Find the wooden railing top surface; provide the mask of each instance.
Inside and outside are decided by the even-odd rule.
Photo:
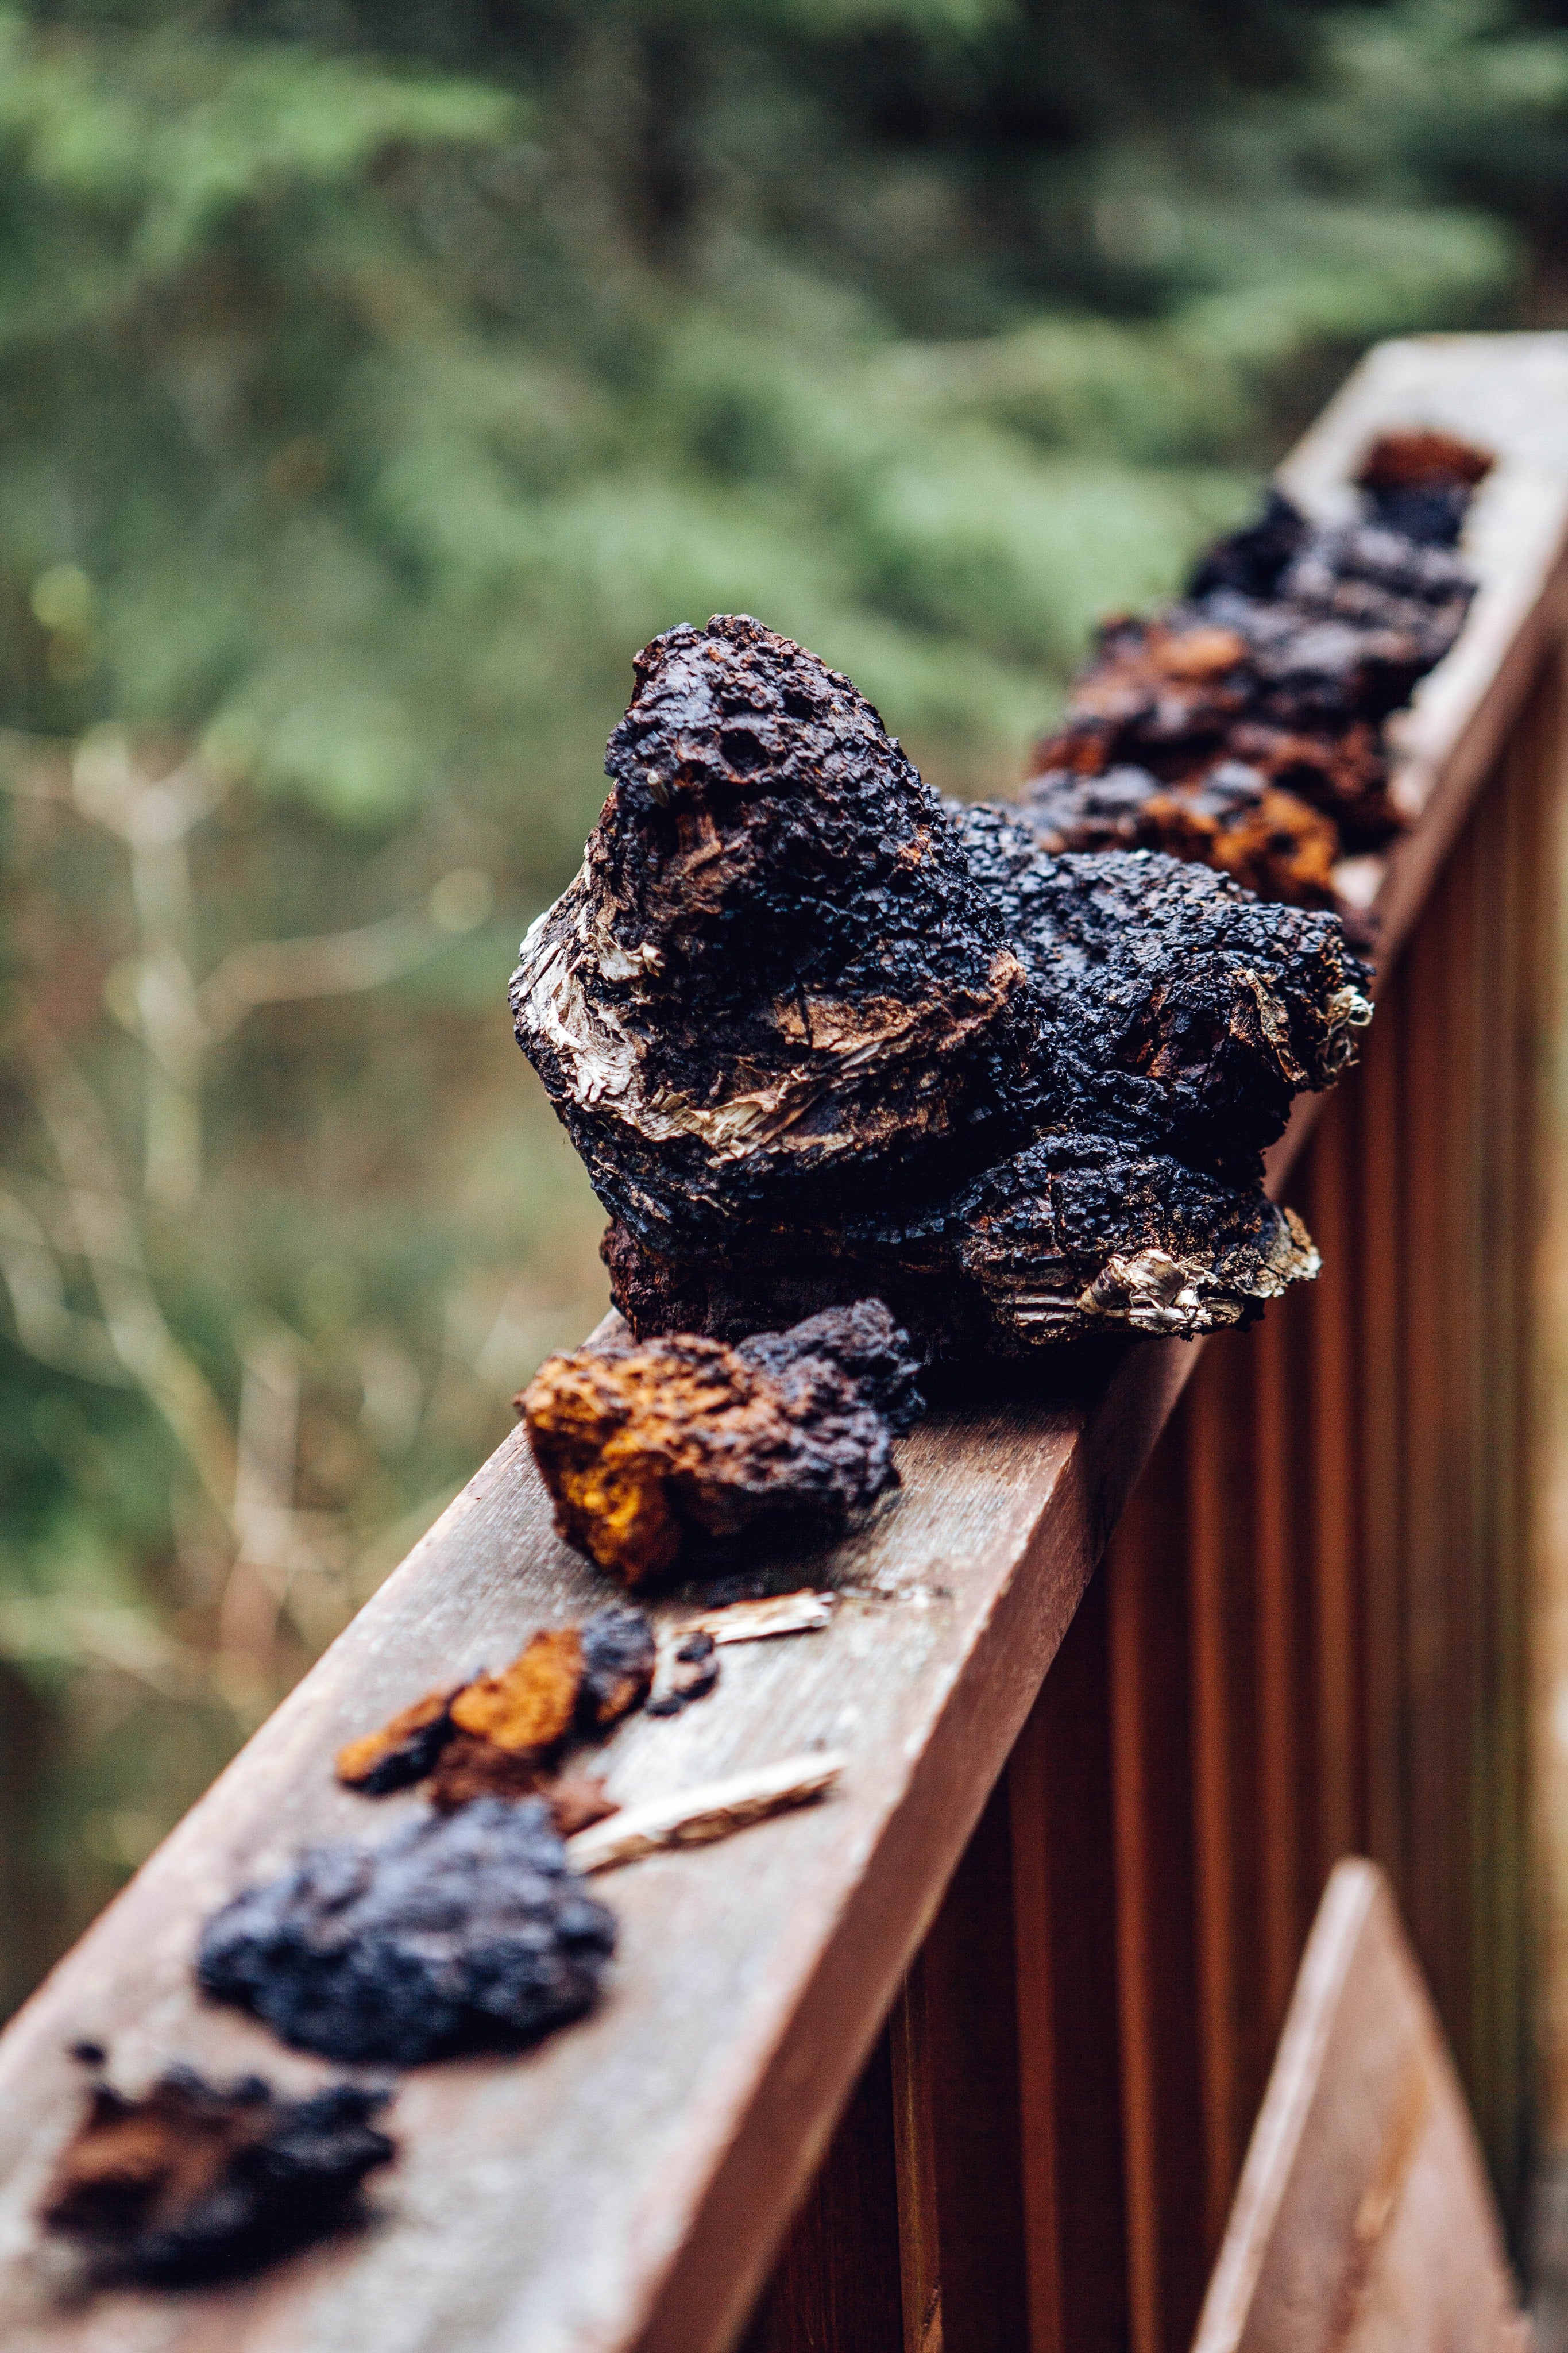
[[[524,1442],[511,1436],[27,2006],[0,2042],[0,2341],[14,2353],[715,2353],[731,2342],[804,2182],[1030,1706],[1116,1515],[1194,1360],[1181,1343],[1145,1344],[1002,1379],[931,1418],[902,1448],[903,1493],[871,1529],[815,1567],[844,1597],[826,1632],[727,1651],[719,1691],[679,1719],[626,1724],[605,1753],[614,1792],[640,1799],[821,1744],[848,1752],[840,1788],[826,1801],[709,1848],[647,1859],[600,1883],[622,1926],[614,1980],[597,2012],[523,2057],[433,2064],[403,2077],[390,2125],[402,2148],[367,2234],[291,2261],[256,2282],[180,2295],[114,2291],[70,2307],[49,2286],[32,2214],[83,2096],[67,2046],[86,2036],[109,2047],[114,2080],[133,2086],[174,2060],[302,2086],[331,2073],[195,1995],[188,1964],[200,1920],[226,1895],[321,1837],[386,1835],[411,1799],[358,1800],[332,1782],[334,1748],[452,1672],[508,1658],[532,1630],[602,1602],[604,1584],[557,1539]],[[1404,723],[1403,789],[1416,818],[1376,892],[1391,944],[1405,934],[1560,618],[1568,510],[1568,336],[1428,339],[1381,347],[1363,364],[1284,470],[1293,493],[1329,512],[1362,445],[1383,426],[1439,423],[1489,445],[1501,462],[1479,496],[1468,542],[1484,583],[1464,637]],[[1306,1109],[1271,1159],[1278,1184],[1307,1129]]]

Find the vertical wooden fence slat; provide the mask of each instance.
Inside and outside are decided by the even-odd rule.
[[[1032,2353],[1078,2353],[1078,2348],[1125,2348],[1130,2327],[1121,2059],[1116,1967],[1117,1924],[1110,1736],[1109,1577],[1103,1567],[1091,1583],[1016,1750],[1008,1776],[1014,1855],[1024,2215]]]
[[[1303,1377],[1306,1393],[1297,1458],[1308,1468],[1306,1506],[1312,1557],[1307,1573],[1313,1610],[1315,1800],[1295,1918],[1300,1923],[1302,1895],[1310,1906],[1336,1858],[1366,1843],[1365,1607],[1364,1548],[1358,1512],[1363,1434],[1356,1382],[1355,1310],[1362,1277],[1353,1103],[1339,1097],[1329,1104],[1314,1135],[1303,1187],[1307,1219],[1324,1259],[1323,1270],[1306,1303]],[[1271,1988],[1276,2007],[1289,1998],[1276,1978]]]
[[[786,2240],[763,2301],[747,2332],[742,2353],[904,2353],[900,2275],[899,2201],[893,2124],[893,2079],[887,2034],[879,2037]]]
[[[1304,1530],[1300,1523],[1297,1458],[1307,1404],[1300,1389],[1298,1315],[1269,1318],[1257,1332],[1226,1344],[1251,1365],[1252,1379],[1250,1444],[1257,1462],[1257,1507],[1251,1539],[1258,1615],[1258,1686],[1260,1747],[1255,1821],[1238,1819],[1234,1834],[1239,1842],[1258,1847],[1262,1888],[1250,1946],[1249,1975],[1258,1990],[1258,2015],[1241,2105],[1228,2138],[1225,2173],[1211,2218],[1214,2245],[1218,2242],[1263,2078],[1294,1977],[1302,1861],[1301,1782],[1309,1744],[1307,1662],[1298,1588]]]
[[[1189,1571],[1185,1552],[1187,1470],[1184,1399],[1151,1461],[1108,1551],[1105,1566],[1110,1619],[1111,1777],[1118,1905],[1117,1956],[1126,2150],[1131,2342],[1135,2353],[1173,2353],[1184,2345],[1202,2297],[1206,2196],[1200,2152],[1203,2105],[1193,1810]]]
[[[1353,1171],[1362,1235],[1355,1335],[1358,1361],[1353,1396],[1361,1433],[1362,1562],[1366,1609],[1365,1704],[1367,1734],[1366,1850],[1386,1869],[1404,1901],[1407,1844],[1408,1739],[1403,1694],[1407,1604],[1407,1532],[1402,1503],[1405,1482],[1405,1359],[1400,1341],[1406,1276],[1401,1122],[1409,974],[1402,965],[1382,996],[1346,1104],[1357,1135]]]
[[[913,2042],[924,2074],[923,2095],[914,2112],[930,2138],[930,2155],[919,2154],[913,2194],[932,2214],[940,2295],[942,2353],[1028,2353],[1029,2331],[1019,2118],[1019,2057],[1009,1783],[1004,1778],[990,1800],[925,1941],[904,1999],[921,2013],[920,2033]]]

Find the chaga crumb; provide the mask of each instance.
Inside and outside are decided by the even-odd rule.
[[[451,1704],[461,1686],[456,1685],[431,1692],[394,1716],[380,1730],[345,1745],[335,1759],[336,1777],[344,1784],[371,1795],[387,1794],[417,1782],[431,1772],[453,1732]]]
[[[653,1627],[639,1609],[611,1605],[577,1625],[542,1630],[506,1669],[428,1695],[395,1717],[381,1731],[346,1746],[336,1759],[339,1778],[367,1794],[379,1795],[426,1779],[430,1802],[446,1812],[483,1795],[518,1799],[541,1788],[560,1750],[570,1736],[595,1737],[643,1703],[652,1686],[657,1653]]]
[[[207,1922],[199,1941],[195,1974],[208,1995],[256,2012],[286,2042],[338,2061],[407,2065],[474,2049],[516,2047],[583,2014],[594,2004],[615,1946],[615,1919],[572,1871],[545,1801],[536,1797],[516,1803],[484,1796],[449,1814],[423,1811],[377,1848],[348,1843],[310,1849],[280,1877],[239,1894]]]
[[[709,1694],[716,1686],[721,1672],[714,1637],[700,1629],[689,1636],[676,1648],[672,1671],[665,1686],[647,1703],[647,1713],[659,1716],[676,1715],[690,1704]]]
[[[581,1630],[575,1625],[539,1630],[512,1662],[499,1675],[482,1675],[464,1687],[452,1703],[451,1716],[456,1728],[513,1755],[541,1757],[560,1746],[574,1725],[584,1678],[584,1643]]]
[[[564,1840],[620,1810],[617,1801],[609,1796],[604,1778],[584,1772],[565,1773],[544,1790],[543,1795],[557,1833]]]
[[[542,1787],[543,1769],[536,1753],[510,1751],[479,1736],[458,1732],[442,1750],[427,1783],[426,1794],[434,1807],[447,1812],[479,1797],[489,1796],[515,1800],[531,1795]]]
[[[342,2083],[295,2102],[279,2098],[260,2077],[214,2084],[188,2067],[169,2069],[142,2097],[130,2097],[101,2083],[93,2089],[89,2112],[60,2161],[40,2214],[45,2229],[75,2242],[94,2283],[177,2286],[247,2274],[312,2242],[338,2233],[363,2221],[362,2185],[370,2172],[394,2160],[396,2144],[373,2123],[390,2095]]]
[[[734,1349],[703,1337],[678,1334],[645,1345],[616,1340],[547,1361],[521,1399],[531,1445],[556,1508],[556,1526],[568,1542],[636,1588],[669,1576],[686,1557],[702,1558],[761,1526],[831,1540],[897,1481],[891,1439],[920,1404],[910,1345],[879,1302],[862,1302],[786,1333],[759,1335]]]
[[[1364,455],[1355,478],[1379,522],[1419,542],[1451,546],[1458,537],[1472,491],[1493,468],[1490,455],[1441,430],[1430,428],[1379,436]]]
[[[579,1726],[589,1733],[604,1730],[643,1704],[651,1689],[657,1660],[657,1647],[652,1625],[640,1610],[613,1605],[595,1614],[582,1627],[583,1677],[578,1704]]]

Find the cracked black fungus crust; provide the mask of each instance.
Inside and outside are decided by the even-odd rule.
[[[46,2230],[74,2242],[92,2283],[179,2286],[249,2274],[299,2248],[355,2225],[363,2218],[360,2188],[368,2174],[394,2159],[396,2145],[372,2122],[390,2097],[387,2093],[339,2083],[298,2101],[280,2098],[258,2076],[219,2085],[184,2066],[172,2068],[138,2098],[100,2083],[93,2088],[89,2111],[58,2163],[40,2216]]]
[[[929,1353],[1026,1352],[1044,1342],[1115,1330],[1194,1333],[1251,1319],[1261,1302],[1317,1269],[1309,1237],[1261,1193],[1261,1158],[1300,1089],[1325,1086],[1352,1056],[1366,975],[1331,915],[1258,903],[1223,875],[1148,853],[1048,857],[1009,810],[950,808],[928,789],[849,682],[744,616],[671,631],[638,659],[638,689],[606,763],[615,781],[579,879],[529,934],[512,989],[517,1029],[614,1219],[605,1247],[616,1301],[637,1335],[679,1330],[734,1337],[873,1293]],[[1209,693],[1224,633],[1213,630],[1188,664]]]
[[[637,658],[637,691],[605,757],[613,787],[589,841],[582,874],[530,934],[512,991],[519,1034],[610,1209],[647,1240],[687,1250],[760,1218],[836,1212],[848,1197],[871,1198],[893,1169],[979,1164],[1006,1116],[1010,1075],[1025,1039],[1022,972],[930,789],[848,681],[746,616],[669,630]]]
[[[378,1847],[347,1843],[310,1849],[280,1877],[239,1894],[207,1922],[199,1942],[195,1973],[207,1994],[255,2011],[286,2042],[335,2060],[408,2065],[458,2052],[531,2042],[591,2008],[615,1945],[615,1920],[571,1870],[543,1800],[481,1798],[448,1815],[423,1811]]]

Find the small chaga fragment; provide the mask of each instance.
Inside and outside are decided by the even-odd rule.
[[[603,1778],[582,1771],[564,1773],[547,1788],[544,1795],[555,1830],[563,1840],[569,1840],[578,1832],[619,1812],[618,1802],[610,1797]]]
[[[363,2219],[360,2192],[366,2176],[395,2158],[395,2144],[372,2123],[389,2094],[340,2083],[301,2100],[281,2100],[257,2076],[217,2085],[186,2066],[171,2069],[141,2097],[128,2097],[102,2082],[94,2088],[88,2115],[60,2160],[39,2217],[47,2230],[75,2242],[93,2283],[180,2286],[251,2274],[299,2248],[353,2227]]]
[[[721,1672],[714,1635],[700,1628],[687,1636],[674,1650],[671,1672],[663,1687],[647,1702],[647,1713],[656,1716],[673,1716],[696,1701],[709,1694],[716,1686]]]
[[[282,1876],[238,1894],[208,1921],[199,1941],[195,1974],[207,1994],[253,2011],[289,2043],[337,2061],[408,2065],[468,2050],[517,2047],[583,2014],[593,2005],[615,1946],[615,1918],[580,1884],[542,1798],[513,1803],[486,1796],[451,1813],[422,1812],[377,1848],[346,1843],[310,1849]]]
[[[1385,434],[1375,440],[1363,457],[1355,478],[1379,522],[1415,540],[1432,545],[1451,546],[1458,540],[1473,490],[1490,472],[1493,461],[1487,453],[1439,429],[1428,428]]]
[[[1068,721],[1058,735],[1047,739],[1038,754],[1042,769],[1058,766],[1086,775],[1098,774],[1118,760],[1138,759],[1142,765],[1154,765],[1162,754],[1185,766],[1223,743],[1228,726],[1247,709],[1252,691],[1247,641],[1235,628],[1216,627],[1199,615],[1177,612],[1153,621],[1120,616],[1101,625],[1092,661],[1074,684]]]
[[[379,1730],[350,1743],[339,1751],[334,1764],[338,1779],[367,1795],[385,1795],[425,1778],[433,1769],[454,1731],[450,1707],[461,1686],[431,1692],[395,1715]]]
[[[684,1558],[713,1557],[718,1548],[757,1530],[831,1540],[897,1481],[891,1439],[920,1409],[913,1354],[880,1302],[865,1301],[811,1319],[790,1333],[760,1333],[733,1349],[700,1336],[677,1334],[647,1345],[617,1339],[547,1361],[519,1402],[537,1462],[556,1505],[556,1526],[568,1542],[636,1588],[670,1576]]]
[[[539,1630],[508,1668],[498,1675],[483,1674],[463,1688],[452,1704],[451,1716],[455,1728],[511,1755],[538,1757],[558,1747],[574,1725],[584,1677],[583,1636],[575,1625]]]
[[[1215,867],[1262,897],[1288,904],[1331,907],[1335,903],[1332,871],[1340,847],[1334,825],[1294,795],[1276,789],[1258,768],[1235,760],[1218,762],[1191,785],[1163,785],[1146,771],[1121,766],[1100,777],[1057,770],[1031,780],[1016,812],[1043,850],[1052,853],[1114,848],[1145,848]]]
[[[802,650],[742,617],[672,631],[639,659],[638,687],[607,764],[616,780],[577,882],[531,930],[512,987],[518,1036],[542,1079],[613,1219],[604,1245],[613,1296],[635,1334],[704,1335],[765,1369],[752,1335],[874,1296],[921,1353],[1027,1352],[1045,1342],[1128,1328],[1203,1332],[1245,1320],[1317,1264],[1309,1241],[1263,1195],[1261,1154],[1282,1130],[1295,1094],[1328,1085],[1370,1013],[1357,961],[1336,919],[1300,906],[1262,906],[1224,874],[1142,849],[1050,857],[1013,813],[944,807],[847,682]],[[758,1440],[775,1424],[731,1363],[686,1335],[547,1366],[527,1405],[536,1452],[561,1512],[559,1525],[629,1580],[667,1573],[688,1537],[724,1536],[792,1482],[779,1474],[801,1439],[798,1411],[760,1478]],[[1204,781],[1221,761],[1227,730],[1258,714],[1258,668],[1251,638],[1207,612],[1117,626],[1083,715],[1083,757],[1057,764],[1095,776],[1136,764],[1186,799],[1167,815],[1311,895],[1323,837],[1294,812],[1279,821],[1263,788]],[[710,1415],[735,1436],[723,1449],[693,1440]]]
[[[652,1685],[657,1646],[650,1621],[637,1609],[613,1605],[595,1613],[582,1625],[541,1630],[506,1670],[427,1694],[376,1732],[348,1745],[336,1758],[338,1778],[369,1795],[382,1795],[428,1778],[431,1802],[446,1811],[483,1794],[517,1799],[542,1788],[563,1745],[574,1735],[594,1738],[644,1702]]]
[[[1176,797],[1169,818],[1177,820],[1195,795],[1211,799],[1237,762],[1256,768],[1271,792],[1289,794],[1331,822],[1336,832],[1328,860],[1376,848],[1399,829],[1381,742],[1382,723],[1447,651],[1465,619],[1475,584],[1454,547],[1473,487],[1490,466],[1485,455],[1438,432],[1386,435],[1368,451],[1358,476],[1363,512],[1331,526],[1315,525],[1276,490],[1258,519],[1215,544],[1193,573],[1185,601],[1149,618],[1114,618],[1100,630],[1092,657],[1072,687],[1064,721],[1036,750],[1037,790],[1058,776],[1105,778],[1108,789],[1093,797],[1109,817],[1129,770],[1145,771]],[[1261,893],[1294,903],[1329,903],[1307,880],[1307,867],[1323,863],[1317,840],[1296,852],[1236,841],[1237,827],[1218,826],[1205,844],[1196,833],[1158,835],[1150,824],[1119,829],[1114,847],[1156,847],[1220,867]],[[1060,828],[1069,848],[1107,847],[1082,827]],[[1274,807],[1268,832],[1289,830],[1289,813]]]
[[[1301,734],[1279,726],[1251,720],[1236,724],[1226,738],[1226,755],[1253,768],[1272,786],[1293,797],[1331,821],[1342,849],[1352,852],[1385,843],[1401,822],[1389,797],[1389,765],[1380,743],[1380,731],[1364,720],[1320,734]]]
[[[651,1688],[657,1663],[657,1646],[652,1625],[639,1609],[614,1605],[595,1613],[583,1628],[584,1674],[578,1706],[579,1725],[586,1733],[604,1730],[645,1703]]]
[[[543,1789],[548,1769],[534,1752],[509,1750],[480,1736],[458,1732],[443,1748],[426,1785],[426,1794],[436,1810],[448,1812],[482,1796],[516,1800]]]

